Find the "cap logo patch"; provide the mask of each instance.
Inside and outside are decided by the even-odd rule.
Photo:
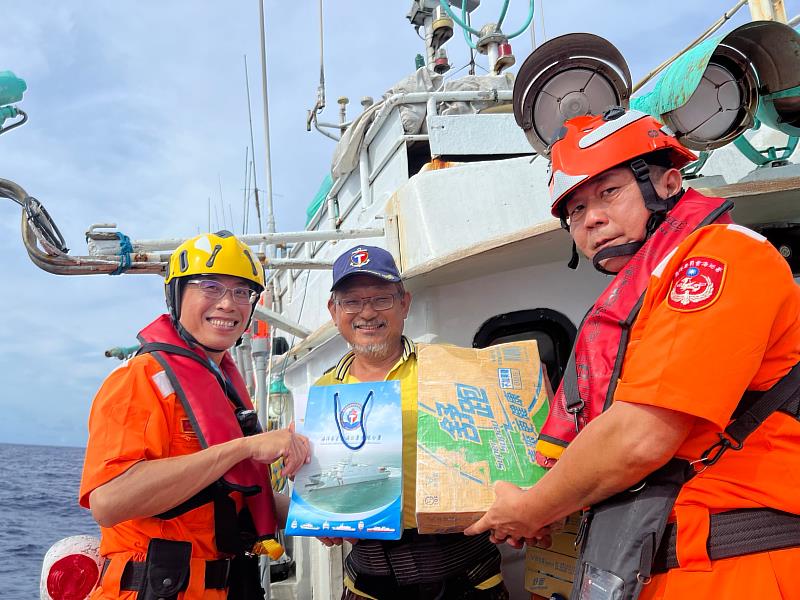
[[[369,263],[370,260],[368,251],[364,249],[358,249],[352,253],[350,259],[350,266],[359,268],[362,267]]]
[[[672,309],[682,312],[692,312],[706,308],[715,302],[720,295],[725,280],[726,268],[726,263],[718,259],[706,257],[691,257],[683,262],[674,275],[672,285],[668,297],[668,304]]]

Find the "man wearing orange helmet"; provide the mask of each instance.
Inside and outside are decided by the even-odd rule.
[[[227,350],[239,340],[252,319],[254,305],[265,284],[263,268],[247,246],[228,232],[200,235],[181,244],[171,255],[165,286],[169,314],[160,316],[138,334],[142,345],[137,356],[113,372],[102,385],[93,402],[89,423],[89,436],[80,491],[80,504],[89,509],[101,528],[101,553],[106,560],[100,582],[91,599],[153,600],[157,598],[182,600],[263,599],[256,563],[244,553],[263,552],[263,542],[276,532],[276,508],[269,481],[268,465],[281,456],[285,459],[284,471],[291,476],[308,458],[308,440],[289,429],[262,433],[244,383]],[[286,497],[280,497],[280,512],[285,513]]]
[[[576,246],[598,269],[615,276],[583,321],[567,370],[537,444],[538,460],[552,469],[526,492],[510,484],[497,483],[495,504],[467,533],[491,530],[496,542],[533,543],[545,535],[548,524],[589,505],[582,529],[582,549],[572,599],[800,597],[800,580],[793,572],[800,560],[800,501],[795,474],[800,472],[800,334],[800,292],[785,261],[763,236],[732,223],[726,214],[732,203],[683,189],[680,168],[695,158],[658,121],[640,112],[616,108],[597,116],[579,116],[566,121],[551,146],[552,213],[570,233]],[[515,88],[515,110],[521,105]]]

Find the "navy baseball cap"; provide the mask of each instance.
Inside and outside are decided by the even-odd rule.
[[[400,273],[392,256],[387,250],[378,247],[361,245],[350,249],[339,256],[334,263],[331,291],[343,280],[353,275],[362,274],[374,276],[386,282],[401,282]]]

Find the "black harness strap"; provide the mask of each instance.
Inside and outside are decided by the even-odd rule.
[[[205,589],[225,589],[227,585],[231,559],[219,559],[221,560],[206,561],[205,574]],[[126,591],[137,591],[140,589],[146,573],[147,565],[145,562],[130,561],[125,565],[120,582],[120,589]],[[104,573],[110,563],[110,560],[106,559],[103,569]]]
[[[792,547],[800,547],[800,515],[769,509],[741,509],[711,515],[707,549],[709,558],[713,560]],[[704,452],[699,462],[703,464],[702,470],[716,463],[728,449],[736,451],[741,450],[747,437],[755,431],[770,416],[780,410],[800,420],[800,363],[798,363],[770,389],[764,392],[746,392],[733,416],[733,420],[719,436],[720,440]],[[662,572],[679,566],[676,553],[677,525],[671,522],[666,529],[657,553],[652,572]]]
[[[748,406],[742,410],[741,404],[735,414],[735,418],[726,428],[723,433],[719,433],[719,441],[705,451],[698,462],[704,464],[704,469],[716,463],[729,448],[735,451],[741,450],[747,437],[757,429],[769,416],[778,411],[785,412],[796,418],[800,418],[798,414],[798,404],[800,404],[800,363],[798,363],[770,389],[764,392],[754,401],[750,401],[751,397],[743,396],[743,400],[748,400]]]
[[[565,407],[566,412],[572,414],[574,418],[576,433],[580,432],[581,425],[581,421],[580,417],[585,407],[585,402],[581,397],[577,382],[578,376],[576,361],[576,355],[573,347],[568,361],[563,382],[564,389]]]
[[[796,364],[792,370],[741,414],[725,429],[725,433],[732,439],[740,445],[754,431],[772,414],[779,409],[797,415],[797,406],[800,401],[800,364]]]
[[[785,513],[769,509],[755,509],[751,510],[738,510],[710,515],[710,530],[707,545],[708,554],[711,561],[749,554],[800,546],[800,515]],[[676,551],[677,527],[676,523],[670,523],[665,530],[664,537],[656,555],[652,570],[653,574],[663,573],[671,569],[679,567]]]

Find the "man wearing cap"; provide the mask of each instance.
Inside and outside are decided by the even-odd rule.
[[[417,533],[415,515],[417,404],[417,365],[414,343],[403,335],[403,326],[411,305],[411,294],[405,290],[395,262],[390,253],[383,249],[369,246],[358,246],[343,253],[334,263],[332,285],[328,308],[338,330],[352,349],[314,385],[327,385],[392,380],[400,380],[403,436],[403,537],[398,541],[360,540],[345,559],[345,587],[342,600],[373,598],[379,600],[424,599],[459,600],[505,600],[508,596],[500,574],[500,554],[486,535],[470,539],[461,534],[425,535]],[[342,543],[339,538],[320,538],[327,545]],[[427,566],[424,575],[413,565],[423,565]]]
[[[535,542],[545,526],[583,507],[593,506],[584,523],[583,548],[573,592],[573,599],[800,598],[800,496],[797,489],[800,466],[800,291],[786,262],[763,236],[732,223],[726,215],[732,203],[683,189],[680,168],[695,158],[667,129],[647,114],[616,108],[596,116],[580,116],[567,120],[550,147],[552,214],[560,219],[578,248],[598,270],[615,276],[584,319],[565,375],[539,439],[537,459],[552,470],[526,492],[510,484],[497,484],[494,506],[467,533],[491,531],[496,542]],[[515,108],[527,91],[515,87]]]

